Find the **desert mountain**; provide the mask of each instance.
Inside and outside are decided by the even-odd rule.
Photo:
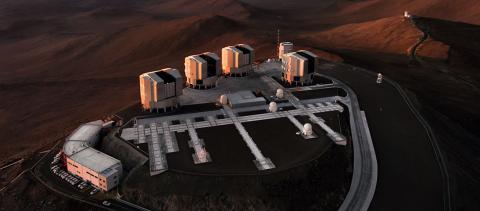
[[[326,0],[322,1],[306,0],[295,1],[255,0],[242,0],[245,2],[265,9],[269,9],[279,11],[279,16],[287,17],[291,19],[307,21],[315,21],[319,24],[343,24],[355,22],[361,22],[394,16],[398,14],[402,14],[405,11],[409,11],[414,14],[421,16],[451,20],[476,24],[480,24],[480,2],[467,0],[450,1],[446,0],[397,0],[393,1],[385,0]]]
[[[342,61],[382,73],[396,80],[417,98],[419,106],[442,138],[442,147],[447,150],[450,162],[463,178],[473,178],[461,184],[467,187],[478,187],[479,170],[471,167],[478,166],[480,106],[476,101],[480,98],[478,62],[480,57],[480,1],[464,0],[298,0],[81,0],[2,0],[0,4],[0,118],[0,165],[19,157],[27,157],[50,146],[59,138],[67,134],[82,122],[94,120],[113,113],[138,101],[138,73],[166,67],[182,69],[184,56],[209,51],[219,53],[221,47],[238,43],[247,43],[255,47],[257,60],[275,57],[276,31],[281,28],[281,40],[294,41],[296,48],[308,49],[331,61]],[[401,16],[406,9],[416,16],[414,23]],[[0,175],[0,183],[7,181]]]

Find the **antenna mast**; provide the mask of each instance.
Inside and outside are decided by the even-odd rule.
[[[277,29],[277,45],[279,45],[280,41],[280,29]]]
[[[280,53],[280,48],[279,50],[280,40],[280,29],[277,29],[277,45],[276,46],[277,52],[276,52],[278,56]]]

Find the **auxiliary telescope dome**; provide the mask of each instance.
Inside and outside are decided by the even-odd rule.
[[[304,126],[302,133],[306,136],[311,136],[313,133],[312,129],[312,125],[310,123],[306,123]]]
[[[278,109],[277,104],[274,102],[270,102],[269,107],[269,111],[272,112],[276,112]]]
[[[277,89],[276,93],[276,97],[279,98],[283,98],[284,97],[284,93],[283,89]]]
[[[221,105],[227,105],[228,103],[228,99],[227,95],[223,94],[222,96],[221,94],[219,101]]]

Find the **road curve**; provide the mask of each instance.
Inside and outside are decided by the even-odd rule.
[[[384,84],[375,84],[376,75],[370,71],[349,65],[341,64],[345,67],[328,68],[327,73],[346,81],[352,88],[358,88],[363,97],[360,100],[363,106],[369,106],[370,108],[364,107],[365,110],[369,110],[370,117],[378,120],[378,122],[373,122],[375,143],[379,160],[379,182],[377,186],[377,192],[370,206],[370,210],[442,210],[447,211],[452,210],[449,179],[446,169],[445,160],[438,146],[435,135],[430,127],[413,104],[402,88],[395,82],[387,78],[384,80]],[[398,97],[388,96],[396,93]],[[392,115],[393,112],[404,115]],[[395,127],[391,132],[388,127]],[[411,114],[408,118],[407,112]],[[408,123],[413,125],[402,125]],[[398,104],[403,102],[405,105]]]
[[[322,76],[330,79],[336,83],[338,87],[340,87],[344,89],[349,97],[350,101],[344,104],[350,104],[349,108],[350,124],[352,132],[353,162],[353,173],[350,188],[345,199],[341,205],[338,211],[367,211],[374,194],[377,182],[378,169],[375,152],[364,113],[360,109],[360,107],[356,93],[348,86],[344,83],[335,78],[323,74]]]
[[[409,55],[411,60],[414,61],[421,62],[420,58],[417,57],[417,53],[420,46],[429,38],[429,34],[422,30],[418,28],[416,24],[414,18],[416,18],[412,16],[411,18],[408,18],[408,21],[416,28],[420,31],[421,31],[422,35],[419,39],[409,50]]]

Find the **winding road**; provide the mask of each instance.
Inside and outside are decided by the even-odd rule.
[[[366,112],[369,122],[373,142],[378,161],[378,181],[373,199],[368,210],[446,210],[451,210],[450,199],[450,186],[444,158],[439,148],[434,135],[430,128],[401,87],[393,81],[387,78],[382,84],[376,84],[376,78],[375,74],[366,70],[341,64],[326,68],[325,73],[341,80],[354,89],[359,97],[360,105]]]
[[[414,18],[416,17],[410,17],[412,18],[408,18],[408,21],[416,28],[421,31],[422,35],[419,39],[409,50],[410,58],[412,61],[416,61],[420,63],[424,62],[418,57],[417,58],[417,53],[420,46],[429,38],[429,34],[422,30],[418,28],[416,24]]]

